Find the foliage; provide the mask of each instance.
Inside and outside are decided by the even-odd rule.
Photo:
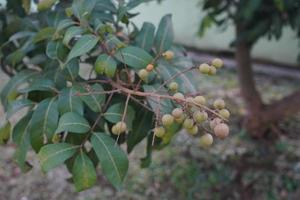
[[[224,116],[224,102],[209,109],[204,97],[200,96],[194,85],[192,70],[197,69],[190,60],[185,57],[180,48],[173,46],[173,32],[171,15],[163,16],[156,31],[153,24],[145,22],[140,30],[129,20],[136,15],[130,11],[145,0],[117,1],[79,0],[69,1],[47,0],[39,1],[37,5],[38,12],[30,12],[30,1],[8,1],[7,10],[1,11],[1,35],[1,67],[6,73],[14,75],[1,92],[1,100],[6,112],[7,123],[0,133],[1,142],[7,142],[10,130],[10,117],[23,108],[27,108],[25,116],[12,127],[12,141],[17,145],[15,159],[23,172],[32,168],[27,159],[27,152],[32,148],[38,155],[42,170],[46,172],[64,163],[73,176],[73,180],[77,191],[81,191],[93,186],[96,181],[96,169],[99,164],[104,175],[116,188],[120,188],[128,170],[128,158],[120,145],[126,142],[128,154],[145,138],[147,138],[147,154],[141,164],[144,168],[151,163],[151,153],[153,149],[160,149],[169,144],[174,135],[184,127],[192,136],[200,132],[209,137],[209,141],[201,140],[206,147],[212,144],[212,136],[207,133],[216,130],[221,138],[228,135],[229,130],[226,123],[229,113]],[[212,75],[224,64],[219,58],[206,67],[205,74]],[[178,108],[179,112],[174,113],[173,108]],[[88,76],[82,73],[89,71]],[[209,123],[212,118],[215,123]]]
[[[235,25],[239,25],[241,33],[236,40],[244,40],[252,44],[256,42],[260,38],[266,35],[269,39],[274,38],[278,40],[282,34],[283,27],[288,26],[294,30],[299,38],[300,36],[300,20],[299,22],[300,14],[300,2],[292,0],[254,0],[250,1],[244,0],[237,1],[219,0],[207,0],[202,3],[202,9],[206,11],[206,15],[200,26],[199,34],[203,35],[206,29],[210,27],[214,24],[221,27],[226,28],[232,21]]]

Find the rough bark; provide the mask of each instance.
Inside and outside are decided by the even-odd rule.
[[[244,125],[247,130],[251,135],[255,137],[259,137],[263,136],[273,123],[274,124],[283,119],[291,116],[295,114],[300,111],[300,91],[297,91],[290,95],[284,98],[269,105],[264,105],[260,95],[256,88],[256,86],[252,69],[251,58],[251,53],[252,45],[244,40],[240,39],[236,44],[236,51],[235,55],[236,59],[241,93],[245,102],[247,110],[247,114],[245,118]],[[236,33],[238,38],[240,38],[239,36],[243,31],[241,26],[237,25]]]
[[[263,110],[263,103],[260,95],[256,88],[256,86],[252,69],[251,54],[252,44],[249,43],[241,39],[240,35],[243,31],[242,25],[237,25],[236,34],[238,39],[236,45],[235,58],[237,62],[237,68],[240,86],[240,90],[243,98],[246,105],[247,113],[245,119],[244,124],[247,130],[253,135],[258,135],[262,130],[257,130],[261,124],[261,120],[259,119],[261,115],[261,111]]]

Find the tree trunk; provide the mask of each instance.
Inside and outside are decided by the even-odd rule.
[[[243,98],[246,105],[247,113],[245,119],[244,124],[247,130],[253,135],[259,135],[262,130],[256,130],[260,126],[261,118],[260,120],[261,112],[263,109],[263,103],[259,93],[256,88],[252,68],[251,54],[252,44],[248,43],[242,39],[241,39],[240,35],[243,31],[241,25],[237,25],[236,34],[238,39],[236,45],[235,57],[237,64],[237,68],[240,85],[240,90]]]
[[[251,58],[251,54],[252,44],[242,39],[240,34],[243,32],[241,25],[237,25],[236,33],[238,40],[236,44],[236,51],[235,56],[237,63],[237,67],[240,85],[240,88],[242,96],[246,105],[247,113],[244,122],[244,126],[251,135],[255,137],[259,137],[263,136],[271,125],[283,119],[291,116],[296,113],[300,111],[300,91],[297,91],[290,95],[284,98],[269,105],[264,105],[260,95],[256,88],[252,68]]]

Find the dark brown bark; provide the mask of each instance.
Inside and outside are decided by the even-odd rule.
[[[252,136],[259,137],[263,136],[266,131],[273,124],[283,119],[291,116],[295,114],[300,111],[300,91],[297,91],[290,95],[284,98],[269,105],[265,106],[258,91],[257,91],[252,69],[251,58],[251,53],[252,45],[239,38],[236,44],[236,51],[235,55],[236,59],[241,93],[244,99],[246,106],[247,110],[247,114],[245,118],[244,124],[246,129]],[[243,30],[241,25],[237,25],[236,32],[238,39]]]
[[[242,96],[246,105],[247,113],[244,124],[247,130],[253,135],[259,134],[262,130],[254,130],[260,126],[260,121],[259,116],[261,116],[261,112],[263,108],[263,103],[260,96],[259,92],[257,91],[252,69],[251,54],[252,44],[248,43],[242,39],[241,39],[240,35],[243,31],[242,25],[237,25],[236,34],[238,39],[236,45],[235,57],[237,64],[237,68],[240,85],[240,88]]]

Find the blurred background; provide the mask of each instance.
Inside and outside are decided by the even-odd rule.
[[[223,141],[217,141],[211,149],[205,150],[201,149],[197,143],[185,134],[181,133],[173,140],[171,145],[153,154],[153,161],[150,167],[145,169],[140,169],[140,159],[144,154],[144,149],[138,147],[130,156],[130,163],[129,172],[122,191],[116,191],[104,180],[99,180],[96,187],[78,194],[66,180],[70,176],[64,168],[58,168],[46,175],[41,173],[36,160],[34,169],[26,174],[22,174],[19,169],[11,160],[15,146],[9,145],[0,148],[0,199],[24,200],[55,199],[97,200],[108,199],[132,199],[136,200],[151,199],[190,199],[252,199],[263,200],[300,199],[300,118],[299,109],[300,71],[298,58],[300,51],[299,45],[300,13],[299,0],[287,1],[287,5],[293,5],[292,11],[297,14],[282,19],[282,24],[280,17],[273,21],[271,17],[284,16],[291,11],[288,6],[278,14],[274,7],[282,8],[279,0],[254,1],[245,1],[241,12],[249,13],[245,20],[242,16],[219,23],[219,18],[229,19],[224,11],[214,4],[225,5],[224,1],[236,3],[240,1],[170,0],[165,0],[159,3],[154,1],[140,5],[133,11],[141,13],[133,21],[140,27],[145,20],[157,25],[161,17],[167,13],[172,13],[176,43],[185,46],[187,55],[193,59],[197,64],[208,61],[215,57],[224,58],[225,68],[219,71],[217,76],[211,77],[199,75],[197,84],[200,91],[211,99],[221,97],[225,99],[231,112],[230,130],[230,137]],[[241,35],[235,29],[241,21],[247,21],[244,32],[257,30],[249,35]],[[245,119],[251,122],[256,121],[262,121],[270,115],[272,109],[275,110],[272,117],[266,121],[270,126],[261,125],[245,124]],[[258,103],[271,105],[269,110],[255,106],[248,96],[255,97],[259,92]],[[0,70],[0,91],[8,79],[6,75]],[[251,54],[241,55],[235,52],[242,52],[244,43]],[[269,20],[265,28],[259,22]],[[253,69],[253,75],[242,70]],[[295,23],[288,20],[293,17],[297,19]],[[30,159],[35,160],[35,155],[31,152]],[[242,80],[247,80],[253,83],[249,85]],[[242,9],[238,8],[233,9],[233,13],[238,13],[237,9]],[[279,101],[288,95],[285,102]],[[206,16],[210,16],[211,20],[209,24]],[[253,63],[247,62],[248,58],[252,59]],[[204,23],[207,30],[202,30]]]

